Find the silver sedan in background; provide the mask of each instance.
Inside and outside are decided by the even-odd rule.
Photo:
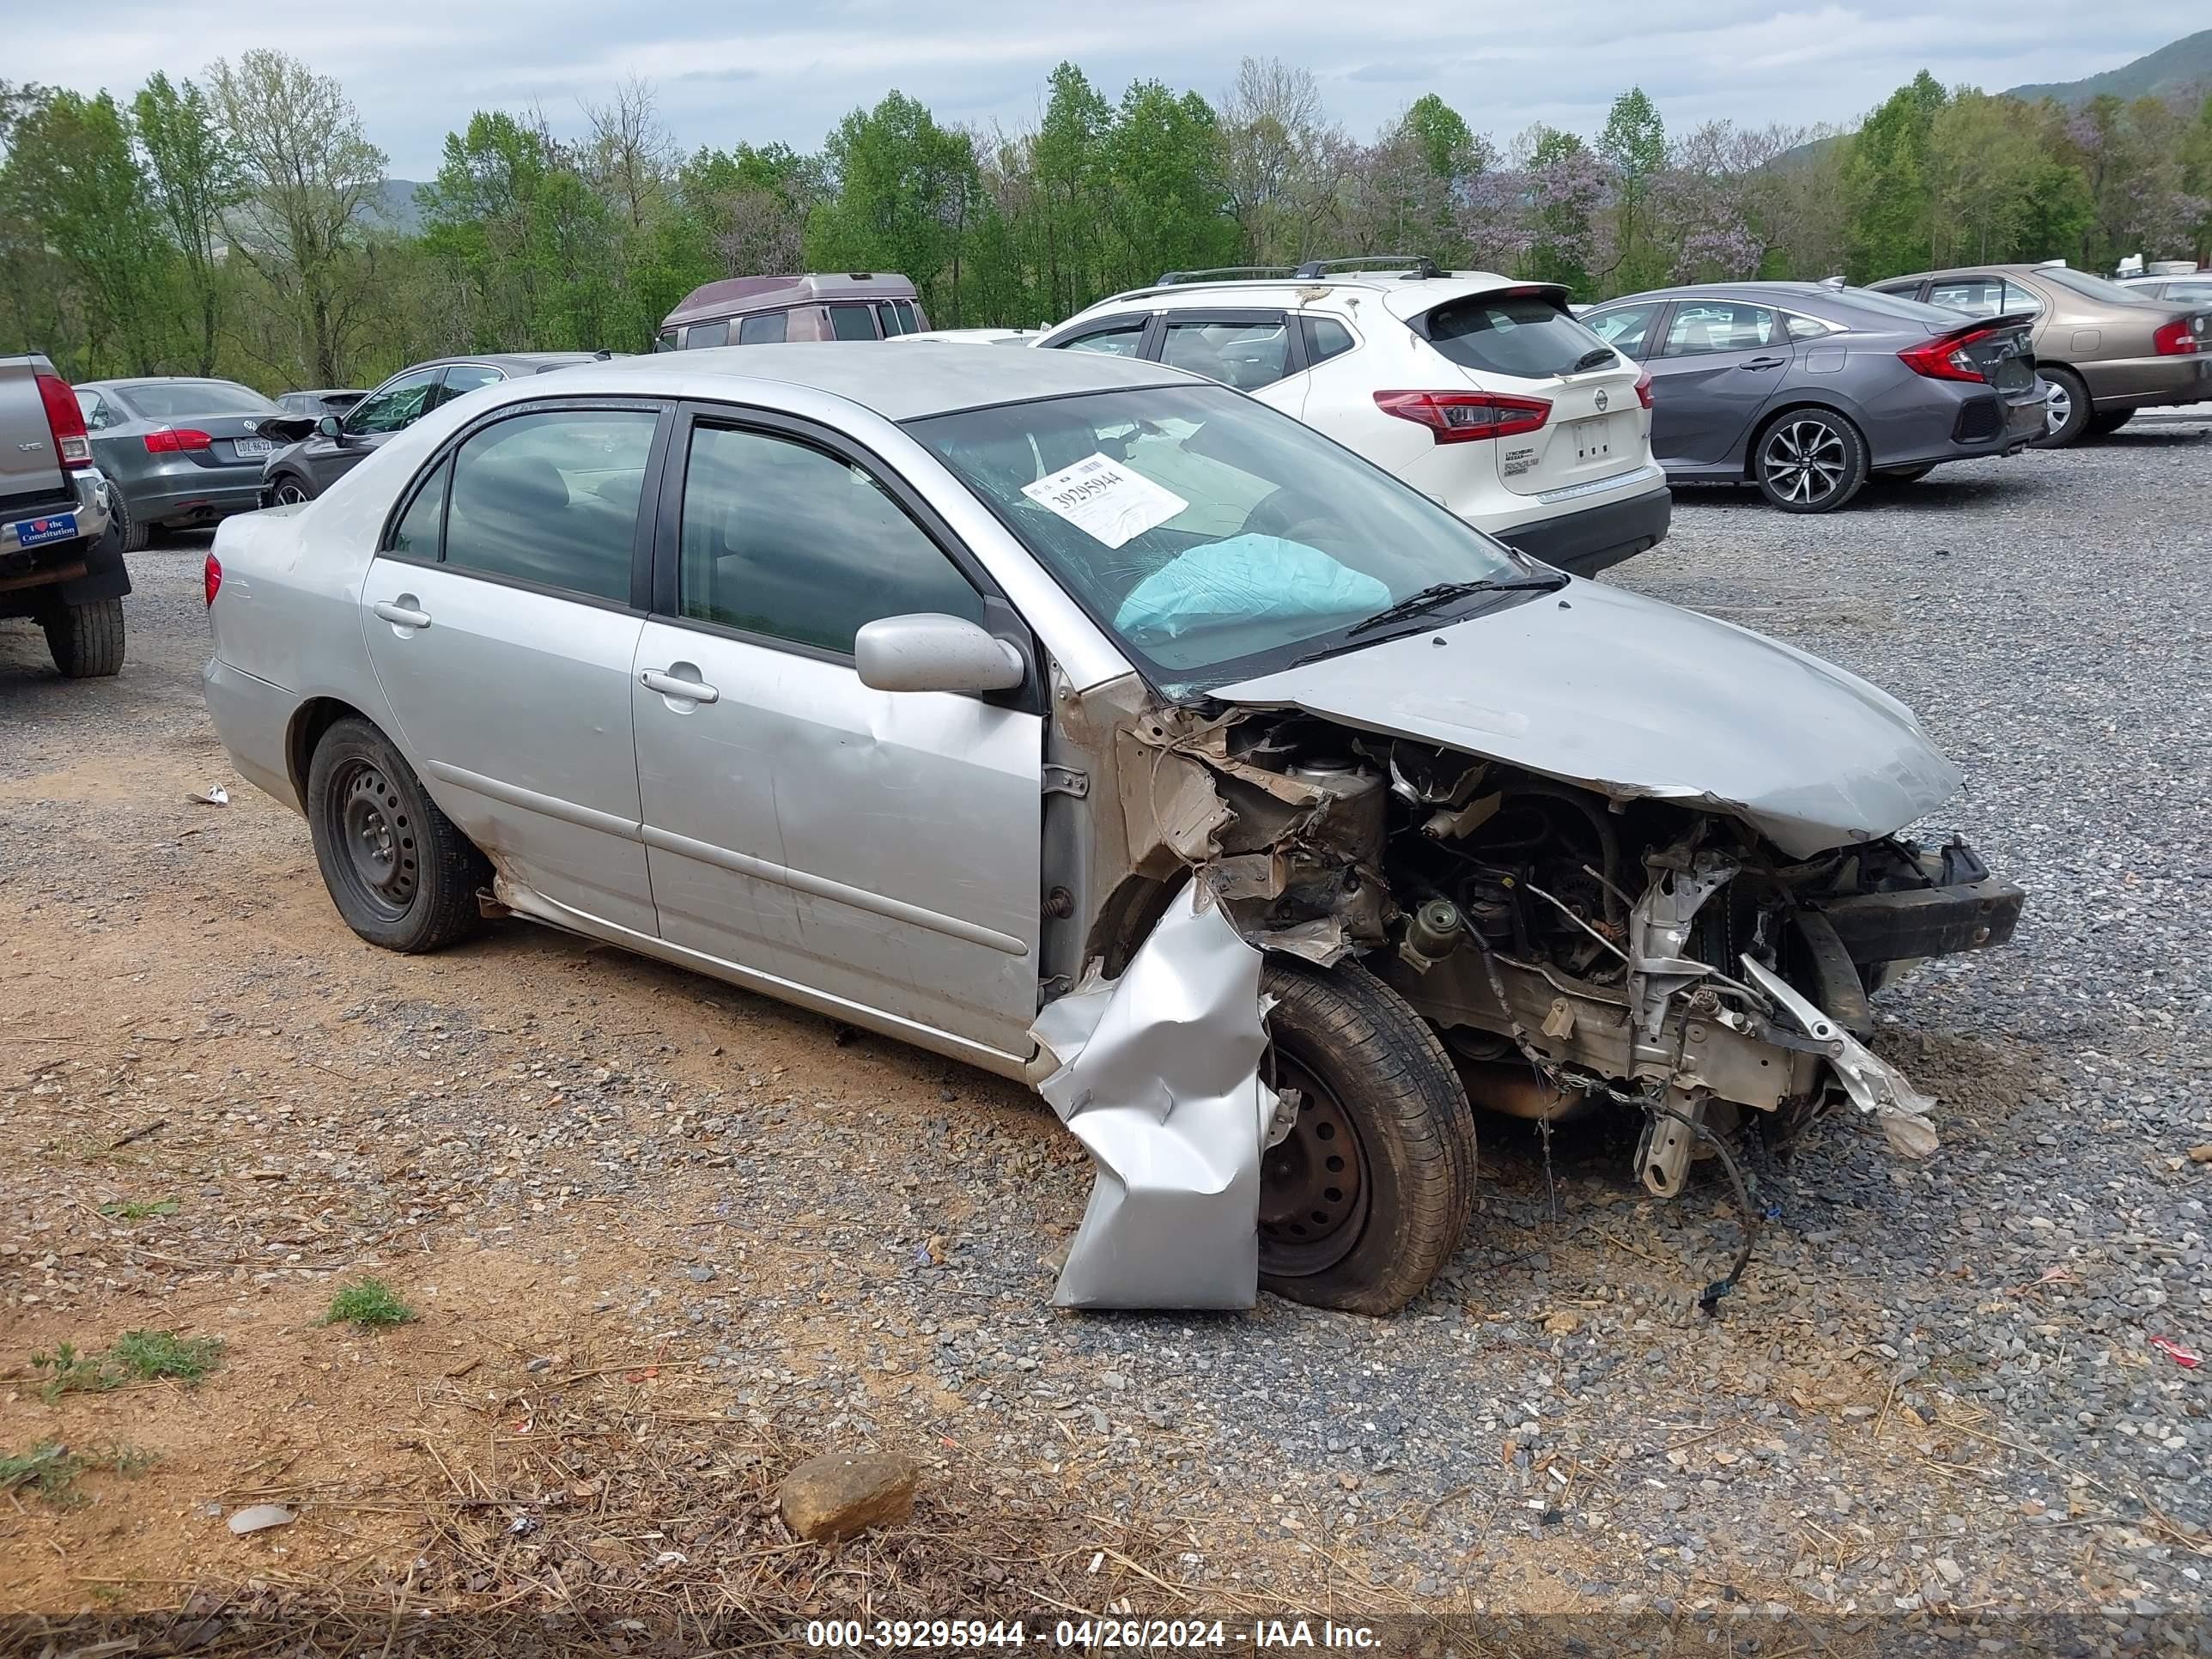
[[[1632,295],[1592,308],[1580,320],[1651,374],[1651,449],[1672,483],[1753,483],[1784,511],[1818,514],[1844,507],[1872,477],[1909,482],[1945,462],[2014,453],[2044,434],[2045,395],[2027,339],[2033,315],[1964,320],[1954,311],[1869,290],[1814,283],[1772,282],[1686,286]]]
[[[94,461],[110,482],[114,498],[114,523],[126,550],[143,549],[155,529],[205,525],[260,506],[260,477],[267,457],[279,446],[258,432],[260,422],[282,412],[276,404],[256,390],[233,381],[208,378],[165,377],[80,382],[74,388],[88,430]]]
[[[227,522],[208,561],[210,713],[241,773],[303,815],[335,906],[363,939],[399,951],[446,947],[510,912],[722,979],[1036,1085],[1099,1166],[1057,1293],[1070,1306],[1246,1307],[1260,1286],[1329,1307],[1387,1312],[1416,1295],[1457,1249],[1474,1206],[1471,1102],[1544,1120],[1627,1103],[1644,1115],[1636,1173],[1656,1194],[1680,1191],[1696,1143],[1756,1115],[1792,1127],[1845,1097],[1910,1156],[1933,1149],[1928,1099],[1867,1048],[1870,991],[1909,963],[2008,939],[2022,900],[1960,840],[1926,848],[1899,835],[1954,794],[1961,779],[1905,708],[1851,675],[1755,634],[1533,562],[1287,414],[1171,367],[1093,354],[820,343],[659,355],[485,386],[398,431],[317,500]]]

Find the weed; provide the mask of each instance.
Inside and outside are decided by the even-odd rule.
[[[74,1485],[80,1475],[103,1471],[134,1477],[144,1472],[155,1462],[150,1452],[119,1443],[100,1449],[79,1453],[58,1442],[45,1442],[24,1454],[0,1454],[0,1494],[27,1490],[56,1504],[66,1506],[82,1501]]]
[[[191,1385],[204,1379],[218,1364],[224,1344],[212,1337],[185,1338],[168,1332],[138,1330],[125,1333],[113,1346],[96,1354],[80,1354],[72,1344],[61,1343],[54,1353],[35,1352],[29,1357],[33,1373],[43,1373],[42,1395],[50,1404],[65,1392],[110,1390],[132,1382],[172,1378]]]
[[[419,1316],[386,1282],[374,1277],[363,1279],[343,1288],[333,1297],[325,1323],[345,1323],[364,1328],[385,1328],[411,1322]]]
[[[177,1214],[180,1208],[179,1201],[171,1197],[152,1201],[119,1200],[104,1203],[99,1206],[100,1213],[106,1217],[134,1222],[155,1218]]]

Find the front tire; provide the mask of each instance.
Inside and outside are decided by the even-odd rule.
[[[1355,963],[1322,970],[1301,962],[1271,958],[1263,971],[1262,989],[1278,1000],[1267,1018],[1272,1042],[1268,1058],[1277,1087],[1299,1089],[1302,1104],[1291,1133],[1263,1155],[1259,1262],[1261,1287],[1301,1304],[1373,1315],[1394,1313],[1424,1291],[1455,1251],[1472,1212],[1476,1169],[1476,1132],[1463,1085],[1435,1033],[1397,994]]]
[[[483,924],[476,894],[490,876],[482,854],[434,803],[398,750],[374,725],[356,716],[335,721],[319,740],[310,764],[307,785],[308,818],[318,863],[334,902],[349,926],[368,942],[405,954],[437,951],[466,938]]]
[[[1786,411],[1760,432],[1753,453],[1753,476],[1767,501],[1784,511],[1801,514],[1825,513],[1840,508],[1857,494],[1869,475],[1866,442],[1850,420],[1829,410],[1805,408]]]
[[[2049,386],[2045,433],[2031,441],[2036,447],[2062,448],[2077,441],[2087,428],[2094,414],[2086,385],[2078,374],[2064,368],[2039,365],[2038,371]]]
[[[288,472],[279,476],[270,489],[270,504],[276,506],[298,505],[311,500],[313,496],[305,483],[296,475]]]
[[[62,676],[74,679],[116,676],[120,672],[125,655],[125,624],[121,599],[113,598],[74,605],[58,605],[44,616],[43,628],[53,662]]]

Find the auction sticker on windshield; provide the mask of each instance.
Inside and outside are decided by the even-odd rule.
[[[1024,495],[1079,527],[1107,547],[1115,549],[1188,510],[1188,501],[1100,452],[1069,467],[1022,488]]]

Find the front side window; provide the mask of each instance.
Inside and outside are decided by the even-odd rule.
[[[878,338],[872,307],[860,304],[829,307],[834,339],[842,340],[872,340]]]
[[[1118,639],[1141,668],[1171,696],[1217,687],[1322,651],[1360,646],[1369,636],[1346,631],[1364,617],[1442,582],[1531,580],[1534,575],[1501,545],[1413,489],[1286,416],[1221,387],[1179,386],[1084,394],[914,420],[907,428],[984,501],[1066,590]],[[1480,599],[1473,594],[1404,627],[1439,626]]]
[[[1662,307],[1658,303],[1619,306],[1583,319],[1585,325],[1597,337],[1632,360],[1641,361],[1650,353],[1651,327]]]
[[[1775,345],[1783,336],[1778,314],[1769,307],[1730,301],[1679,302],[1668,330],[1663,356],[1675,357],[1757,349]]]
[[[673,329],[662,330],[655,337],[653,347],[654,352],[673,351],[678,349],[677,335]]]
[[[859,627],[872,620],[915,612],[940,612],[981,622],[981,598],[947,557],[866,471],[817,447],[781,435],[702,425],[695,429],[684,483],[678,578],[679,611],[685,617],[849,656]]]
[[[1085,334],[1076,338],[1056,343],[1060,349],[1135,358],[1139,355],[1146,325],[1144,319]]]
[[[729,325],[726,319],[690,325],[685,335],[684,344],[686,349],[702,349],[722,346],[728,343]]]
[[[354,435],[371,435],[401,431],[427,412],[439,381],[441,370],[430,368],[401,375],[362,401],[343,419],[344,430]]]
[[[745,345],[783,343],[787,338],[787,313],[775,312],[746,317],[740,322],[739,343]]]
[[[457,568],[622,604],[630,598],[633,545],[644,477],[658,416],[641,409],[540,411],[501,421],[469,436],[454,457],[443,548],[443,562]]]
[[[1290,371],[1288,323],[1279,318],[1263,321],[1170,321],[1164,328],[1161,362],[1246,392],[1261,388],[1283,379]]]
[[[1601,342],[1589,330],[1540,294],[1500,293],[1447,302],[1426,314],[1427,337],[1433,347],[1452,362],[1472,370],[1525,379],[1549,379],[1570,374]]]

